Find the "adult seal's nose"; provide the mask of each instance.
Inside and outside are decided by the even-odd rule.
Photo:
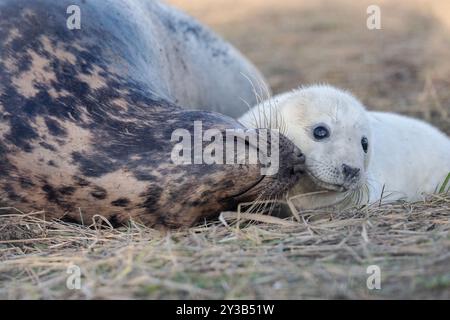
[[[305,157],[304,155],[299,148],[295,147],[294,148],[293,152],[299,162],[299,163],[304,164],[305,162]]]
[[[292,170],[294,174],[297,173],[304,173],[305,167],[305,157],[304,155],[299,148],[295,147],[294,147],[293,151],[294,157],[294,162],[292,165]]]
[[[350,180],[359,176],[360,172],[360,169],[349,166],[345,164],[343,164],[342,167],[342,171],[344,176],[346,180]]]

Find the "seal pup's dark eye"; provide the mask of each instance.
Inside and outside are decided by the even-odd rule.
[[[364,136],[361,140],[361,144],[364,152],[367,153],[368,151],[368,147],[369,143],[367,138],[365,137]]]
[[[320,125],[316,127],[315,127],[313,131],[314,138],[317,140],[321,140],[326,138],[330,136],[330,133],[328,127],[327,129],[324,125]]]

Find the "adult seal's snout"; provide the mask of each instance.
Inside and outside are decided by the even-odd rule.
[[[233,119],[247,110],[244,102],[256,103],[248,77],[259,83],[263,81],[254,67],[231,46],[189,17],[156,1],[129,0],[125,1],[97,0],[83,1],[69,0],[0,0],[0,185],[2,205],[14,207],[24,211],[45,210],[45,218],[61,218],[71,221],[89,223],[93,215],[100,214],[108,218],[113,225],[121,225],[131,218],[151,226],[178,227],[191,225],[199,220],[233,208],[239,200],[234,195],[246,200],[253,200],[264,192],[271,196],[284,192],[298,177],[298,170],[290,171],[289,163],[294,158],[292,142],[281,138],[281,168],[277,175],[262,178],[259,165],[176,165],[171,160],[171,133],[180,128],[193,132],[194,121],[201,121],[205,130],[213,128],[222,131],[232,128],[243,128]],[[69,30],[67,26],[67,7],[77,5],[81,12],[81,29]]]

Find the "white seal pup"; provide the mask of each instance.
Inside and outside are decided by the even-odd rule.
[[[399,200],[414,201],[422,200],[424,194],[432,194],[441,187],[450,171],[450,139],[444,133],[424,122],[412,118],[390,113],[367,111],[360,101],[349,93],[327,85],[314,85],[276,96],[255,106],[238,120],[247,127],[281,127],[285,133],[303,152],[306,158],[306,169],[313,183],[304,179],[290,192],[295,194],[328,189],[329,193],[316,194],[313,200],[301,202],[302,208],[309,208],[332,205],[348,200],[346,206],[380,201],[387,202]]]

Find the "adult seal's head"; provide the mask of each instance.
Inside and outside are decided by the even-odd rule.
[[[95,214],[103,215],[116,225],[122,224],[131,218],[151,226],[179,227],[191,225],[201,219],[235,207],[238,202],[255,200],[258,196],[274,197],[283,193],[298,180],[304,159],[299,149],[284,137],[280,137],[280,168],[275,176],[262,176],[259,164],[235,165],[204,164],[180,165],[173,163],[171,156],[173,149],[172,132],[181,128],[193,133],[194,121],[201,121],[204,130],[213,128],[222,133],[231,128],[241,128],[240,124],[223,113],[234,117],[246,108],[243,100],[254,104],[252,86],[242,74],[261,82],[260,74],[236,50],[190,18],[169,7],[154,1],[129,0],[125,1],[92,0],[88,1],[16,0],[0,0],[0,174],[1,204],[25,211],[44,210],[46,218],[61,218],[71,221],[89,223]],[[76,23],[70,19],[82,19]]]
[[[311,86],[280,95],[255,107],[243,116],[240,121],[249,127],[255,126],[255,114],[273,114],[272,119],[278,119],[281,126],[287,128],[286,135],[304,152],[306,159],[306,170],[313,183],[308,183],[304,180],[292,190],[294,194],[322,190],[336,191],[341,193],[361,190],[367,183],[367,174],[371,153],[371,134],[370,125],[366,110],[360,102],[349,93],[327,86]]]

